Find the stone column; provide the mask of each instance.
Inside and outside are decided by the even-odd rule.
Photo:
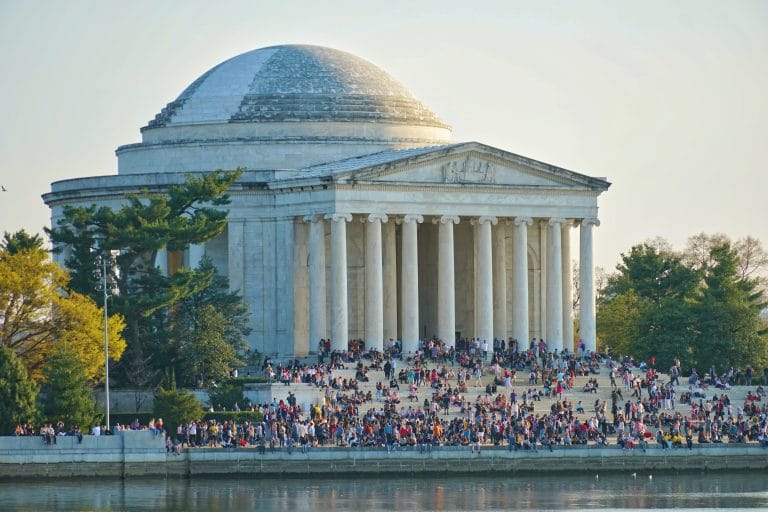
[[[513,241],[512,311],[512,337],[518,341],[518,347],[522,350],[528,349],[529,337],[529,308],[528,285],[528,247],[527,230],[532,221],[531,217],[516,217],[513,222],[514,226]]]
[[[379,351],[383,351],[383,280],[382,257],[382,222],[387,222],[387,216],[380,214],[369,214],[367,218],[365,237],[366,246],[365,253],[365,318],[366,322],[365,329],[365,340],[367,349],[375,348]]]
[[[321,216],[308,216],[303,219],[310,224],[309,245],[309,351],[317,351],[319,340],[327,338],[326,313],[326,274],[325,241],[325,222]]]
[[[573,281],[571,255],[570,245],[571,241],[570,235],[573,222],[570,220],[566,220],[561,229],[561,246],[562,276],[562,302],[563,324],[563,348],[573,353],[574,348],[573,311]]]
[[[383,243],[383,279],[384,313],[384,339],[390,338],[397,339],[397,271],[396,238],[395,223],[393,219],[389,219],[382,227]]]
[[[190,244],[188,250],[188,268],[193,270],[198,267],[205,254],[204,244]]]
[[[562,278],[562,256],[561,237],[562,225],[566,219],[558,218],[549,218],[547,262],[547,340],[548,350],[562,352],[563,346],[563,304],[562,293],[563,289]]]
[[[295,272],[294,268],[295,234],[295,221],[293,217],[281,217],[276,219],[274,226],[275,247],[272,265],[275,270],[275,306],[273,311],[275,311],[273,327],[274,331],[274,345],[278,353],[296,355],[296,340],[293,335],[295,322],[294,293],[294,282]],[[267,332],[265,336],[272,336]]]
[[[401,277],[402,281],[401,290],[402,296],[401,300],[402,310],[402,348],[405,353],[415,353],[419,347],[419,322],[418,251],[417,224],[423,222],[423,215],[405,215],[402,221],[402,240]]]
[[[540,338],[549,339],[547,335],[547,328],[548,324],[547,317],[548,310],[547,305],[547,299],[548,263],[548,249],[549,229],[548,218],[538,219],[539,235],[539,270],[538,274],[539,282],[538,290],[539,296],[538,308],[539,312],[538,325],[537,327],[540,332]]]
[[[348,305],[347,270],[346,223],[352,220],[352,214],[336,213],[325,216],[331,223],[331,269],[332,277],[331,284],[332,288],[331,329],[331,350],[347,351],[348,346]]]
[[[455,347],[455,285],[454,262],[454,240],[453,225],[459,223],[459,216],[443,216],[438,219],[434,219],[433,223],[439,223],[438,242],[438,292],[436,300],[438,301],[438,337],[449,347]]]
[[[494,306],[493,302],[494,294],[493,290],[492,231],[492,225],[497,224],[497,217],[480,216],[477,221],[477,255],[478,259],[477,272],[475,277],[477,285],[476,287],[478,295],[476,302],[478,309],[476,332],[476,337],[491,344],[493,340],[494,319],[493,314]]]
[[[580,338],[584,341],[586,349],[590,351],[596,350],[596,330],[595,307],[594,274],[593,249],[593,226],[600,226],[599,220],[594,218],[581,219],[580,226],[580,237],[579,290],[580,312],[579,316],[580,322]]]
[[[499,222],[497,226],[493,229],[493,298],[494,308],[493,312],[494,334],[494,338],[507,340],[507,299],[506,290],[507,286],[506,271],[506,252],[505,239],[507,222]]]
[[[309,328],[309,312],[310,304],[309,295],[310,291],[309,270],[309,251],[310,241],[309,236],[311,224],[300,219],[294,219],[294,230],[292,244],[294,249],[292,266],[293,266],[292,294],[293,298],[293,324],[291,328],[293,343],[293,351],[296,357],[304,357],[311,351],[317,350],[317,341],[310,345]]]

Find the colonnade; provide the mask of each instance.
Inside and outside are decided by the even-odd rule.
[[[454,225],[468,221],[475,225],[475,338],[486,340],[515,338],[522,344],[529,342],[528,228],[535,220],[530,217],[499,218],[494,216],[464,217],[444,215],[430,219],[438,227],[437,276],[437,335],[448,347],[455,344],[456,320]],[[367,347],[382,350],[386,337],[397,337],[397,314],[398,292],[401,306],[400,331],[404,352],[415,352],[419,346],[419,282],[418,225],[425,221],[422,215],[389,216],[383,213],[372,213],[361,217],[365,227],[365,338]],[[600,226],[597,218],[569,219],[553,217],[539,220],[547,223],[546,278],[546,340],[550,350],[573,350],[572,283],[570,232],[575,222],[580,228],[579,260],[580,264],[580,337],[590,351],[595,349],[595,302],[593,264],[593,226]],[[330,335],[332,350],[346,350],[348,339],[347,254],[347,224],[354,217],[346,212],[324,215],[313,215],[303,218],[309,225],[309,346]],[[511,330],[507,324],[506,225],[512,228]],[[325,237],[326,223],[330,223],[330,330],[326,324],[326,252]],[[395,223],[401,224],[400,285],[397,289]]]

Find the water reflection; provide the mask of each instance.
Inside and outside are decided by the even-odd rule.
[[[345,511],[410,510],[471,510],[627,508],[642,509],[654,508],[723,509],[768,507],[768,476],[762,472],[741,473],[659,474],[650,479],[647,473],[634,476],[628,472],[600,475],[541,475],[501,477],[495,476],[359,479],[344,477],[331,479],[308,476],[306,480],[230,479],[95,481],[48,481],[36,483],[0,483],[0,510],[143,510],[199,511],[278,510],[307,511],[322,510]]]

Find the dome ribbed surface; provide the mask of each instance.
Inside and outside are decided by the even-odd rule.
[[[324,47],[304,45],[283,45],[254,50],[235,57],[216,66],[198,78],[148,124],[147,128],[194,124],[279,122],[284,121],[330,121],[375,122],[447,127],[435,114],[411,94],[401,83],[373,64],[352,54]]]

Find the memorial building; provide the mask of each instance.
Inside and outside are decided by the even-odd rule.
[[[390,339],[400,339],[405,352],[417,351],[420,340],[436,337],[451,347],[460,338],[517,340],[524,347],[534,338],[546,340],[550,350],[573,349],[575,339],[583,339],[588,349],[595,349],[595,297],[593,273],[593,232],[598,223],[598,196],[611,185],[604,179],[592,177],[479,143],[451,141],[451,128],[393,77],[365,60],[345,52],[317,46],[281,45],[251,51],[218,64],[193,82],[141,130],[141,142],[117,147],[118,174],[57,181],[44,199],[51,209],[54,227],[66,205],[102,204],[119,207],[127,193],[162,190],[169,185],[183,182],[187,173],[242,167],[247,170],[231,189],[227,230],[214,239],[180,253],[159,252],[157,264],[166,273],[181,265],[193,267],[207,255],[251,307],[251,347],[282,357],[302,356],[317,349],[318,340],[330,337],[333,349],[346,349],[349,339],[364,340],[367,347],[383,348]],[[572,306],[572,259],[579,261],[580,332],[574,333]],[[579,237],[578,254],[571,254],[571,237]]]

